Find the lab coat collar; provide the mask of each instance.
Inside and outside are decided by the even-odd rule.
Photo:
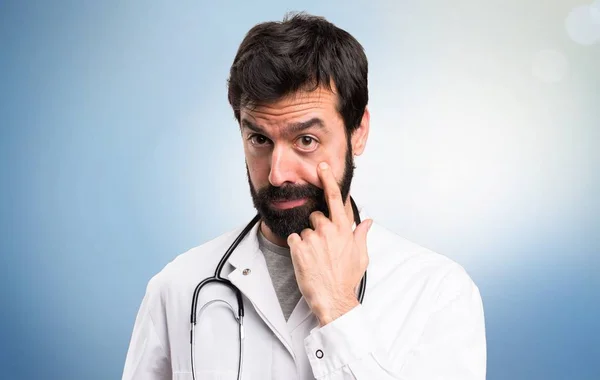
[[[237,269],[241,268],[242,270],[249,267],[255,260],[256,256],[260,254],[258,239],[258,229],[261,223],[259,219],[250,230],[237,247],[231,254],[227,262]],[[238,233],[241,233],[242,229],[240,229]]]

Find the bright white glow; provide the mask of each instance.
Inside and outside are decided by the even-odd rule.
[[[560,82],[568,72],[568,62],[566,57],[560,52],[553,50],[542,50],[535,55],[532,62],[532,72],[534,76],[543,82],[550,83]]]
[[[582,45],[592,45],[600,40],[600,1],[596,1],[590,5],[583,5],[576,7],[570,12],[565,21],[566,30],[570,38],[575,42]]]
[[[499,218],[512,207],[518,209],[520,188],[526,177],[537,175],[522,167],[520,155],[510,153],[526,151],[526,138],[520,139],[527,128],[525,110],[508,90],[499,85],[490,93],[483,92],[479,81],[465,76],[453,79],[449,74],[444,84],[426,91],[430,108],[417,107],[404,110],[401,115],[393,115],[384,110],[372,110],[372,134],[368,153],[362,158],[357,178],[365,177],[353,187],[358,199],[366,201],[374,217],[382,216],[384,224],[396,231],[404,231],[418,242],[427,241],[418,231],[426,230],[447,247],[454,245],[464,247],[464,231],[477,232],[477,239],[485,240],[484,234],[495,230]],[[465,263],[474,258],[462,256],[459,261]],[[382,189],[394,189],[390,192],[377,194]]]

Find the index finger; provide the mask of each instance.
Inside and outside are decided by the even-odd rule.
[[[318,173],[322,183],[326,201],[327,202],[330,214],[330,219],[337,224],[341,223],[348,218],[347,217],[341,194],[340,188],[328,164],[324,162],[319,164]]]

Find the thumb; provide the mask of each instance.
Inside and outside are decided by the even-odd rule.
[[[363,221],[356,227],[354,231],[354,235],[355,239],[359,242],[366,243],[366,238],[369,231],[373,223],[373,219],[368,219]]]

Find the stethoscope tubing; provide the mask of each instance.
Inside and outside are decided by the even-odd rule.
[[[197,285],[193,293],[191,309],[190,322],[191,326],[190,333],[192,377],[195,379],[194,363],[194,327],[197,322],[197,309],[198,299],[200,292],[204,286],[210,283],[216,283],[224,285],[231,289],[236,295],[238,306],[238,317],[240,340],[240,348],[238,374],[238,379],[241,379],[241,370],[243,359],[243,328],[244,306],[241,291],[227,279],[221,276],[223,268],[233,252],[248,233],[260,219],[260,215],[258,213],[246,226],[233,242],[222,257],[215,269],[214,275],[203,280]],[[367,273],[366,270],[360,283],[357,300],[362,304],[366,290]],[[352,197],[350,197],[355,222],[357,226],[361,221],[358,209]]]

